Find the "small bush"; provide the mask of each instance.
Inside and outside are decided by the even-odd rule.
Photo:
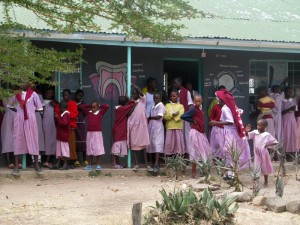
[[[206,223],[219,225],[232,223],[233,215],[238,209],[238,205],[235,201],[237,197],[228,198],[226,194],[223,198],[218,200],[212,193],[209,189],[205,189],[198,198],[194,193],[191,188],[185,192],[181,190],[173,193],[167,193],[163,188],[160,192],[163,198],[162,203],[156,202],[156,206],[151,209],[149,213],[145,218],[145,225],[153,225],[157,224],[161,225],[182,224],[180,225],[189,224],[199,224]]]

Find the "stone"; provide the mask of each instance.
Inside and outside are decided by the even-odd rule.
[[[297,201],[293,201],[286,204],[286,210],[291,213],[296,214],[300,214],[300,200],[295,200]]]
[[[266,203],[265,203],[269,210],[277,213],[285,212],[286,210],[286,202],[281,198],[282,197],[277,196],[273,197],[267,198]]]
[[[251,200],[251,194],[248,192],[233,192],[229,194],[228,193],[228,197],[233,197],[237,196],[236,202],[237,201],[238,202],[246,202]]]
[[[265,205],[265,203],[267,199],[267,197],[263,196],[256,196],[252,201],[253,205],[257,206],[261,206]]]
[[[198,192],[200,192],[208,188],[212,191],[215,191],[220,189],[220,187],[218,186],[214,186],[207,184],[192,184],[193,191]]]

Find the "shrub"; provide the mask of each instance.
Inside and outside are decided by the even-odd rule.
[[[145,218],[145,225],[156,224],[164,225],[179,224],[201,224],[207,222],[211,224],[217,224],[219,225],[232,223],[233,215],[238,209],[238,205],[235,201],[237,196],[229,198],[225,194],[222,199],[217,199],[209,189],[205,189],[198,198],[194,193],[191,188],[186,191],[181,190],[173,193],[167,193],[163,188],[160,192],[163,198],[162,203],[156,202],[156,206],[152,208],[148,214]]]

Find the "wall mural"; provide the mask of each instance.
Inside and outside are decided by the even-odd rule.
[[[110,100],[117,100],[119,96],[127,95],[127,63],[124,63],[115,65],[102,61],[96,62],[96,67],[97,73],[90,74],[89,78],[91,82],[94,89],[101,99]],[[136,76],[132,76],[131,82],[134,83],[136,82]]]

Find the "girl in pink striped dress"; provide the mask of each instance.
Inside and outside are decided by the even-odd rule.
[[[152,170],[150,166],[148,167],[147,157],[146,152],[146,148],[148,147],[150,143],[149,138],[149,133],[147,127],[148,125],[146,115],[146,98],[145,96],[137,86],[133,85],[133,87],[132,96],[133,100],[137,102],[136,106],[134,110],[128,119],[127,134],[127,141],[128,147],[132,150],[133,154],[134,162],[135,166],[134,166],[133,170],[138,170],[138,165],[137,152],[145,149],[144,153],[144,157],[146,166],[149,171]]]
[[[104,144],[103,143],[102,128],[101,123],[102,125],[102,119],[104,115],[107,111],[109,107],[106,103],[101,105],[96,101],[92,101],[91,105],[82,105],[78,107],[84,112],[87,117],[87,126],[86,149],[86,153],[89,158],[89,165],[88,165],[83,169],[88,170],[92,170],[93,161],[93,157],[96,157],[97,161],[96,171],[101,171],[102,169],[100,163],[100,156],[105,154]],[[91,110],[88,109],[90,108]]]
[[[282,105],[282,115],[283,133],[282,138],[283,136],[283,144],[284,148],[287,153],[292,153],[297,151],[296,144],[296,135],[297,127],[295,115],[294,113],[296,108],[297,103],[296,102],[293,98],[294,92],[293,94],[293,90],[291,87],[287,87],[285,91],[285,95],[286,99],[283,100]]]
[[[257,122],[257,130],[254,130],[250,132],[252,126],[248,125],[247,125],[245,130],[248,135],[248,138],[253,140],[254,144],[253,149],[254,147],[254,163],[255,169],[259,170],[262,172],[260,173],[264,175],[264,186],[267,187],[268,185],[268,175],[273,173],[272,163],[271,160],[270,155],[268,151],[268,148],[277,144],[278,143],[276,139],[269,133],[265,131],[266,127],[267,127],[268,123],[265,119],[262,119]]]
[[[13,155],[14,150],[13,145],[14,140],[13,137],[13,128],[14,124],[13,124],[16,112],[13,112],[15,111],[9,109],[7,106],[10,102],[13,99],[11,98],[10,98],[6,100],[3,100],[3,103],[5,111],[2,124],[1,127],[1,136],[2,150],[2,154],[6,154],[9,168],[12,169],[14,168],[14,164],[11,162],[11,158]]]
[[[149,121],[149,125],[148,125],[150,144],[147,149],[147,153],[155,154],[155,161],[154,165],[153,170],[154,173],[158,172],[159,168],[159,155],[160,153],[164,153],[164,134],[163,117],[165,113],[166,109],[161,101],[161,96],[159,93],[155,93],[153,97],[154,99],[154,106],[151,107],[149,118],[148,116]]]
[[[44,111],[39,97],[27,84],[22,86],[23,91],[15,95],[9,108],[16,112],[14,122],[14,135],[13,133],[14,142],[15,168],[13,173],[15,176],[19,176],[19,170],[18,166],[19,162],[19,155],[26,154],[28,153],[34,157],[35,169],[38,174],[42,174],[42,171],[38,163],[39,149],[38,134],[38,130],[36,117],[35,112],[38,111]]]
[[[46,90],[44,104],[45,102],[43,117],[43,129],[45,140],[45,154],[47,157],[46,161],[47,162],[43,163],[43,166],[50,168],[52,167],[51,158],[54,158],[56,151],[56,130],[54,114],[55,101],[54,100],[54,89],[50,88]]]

